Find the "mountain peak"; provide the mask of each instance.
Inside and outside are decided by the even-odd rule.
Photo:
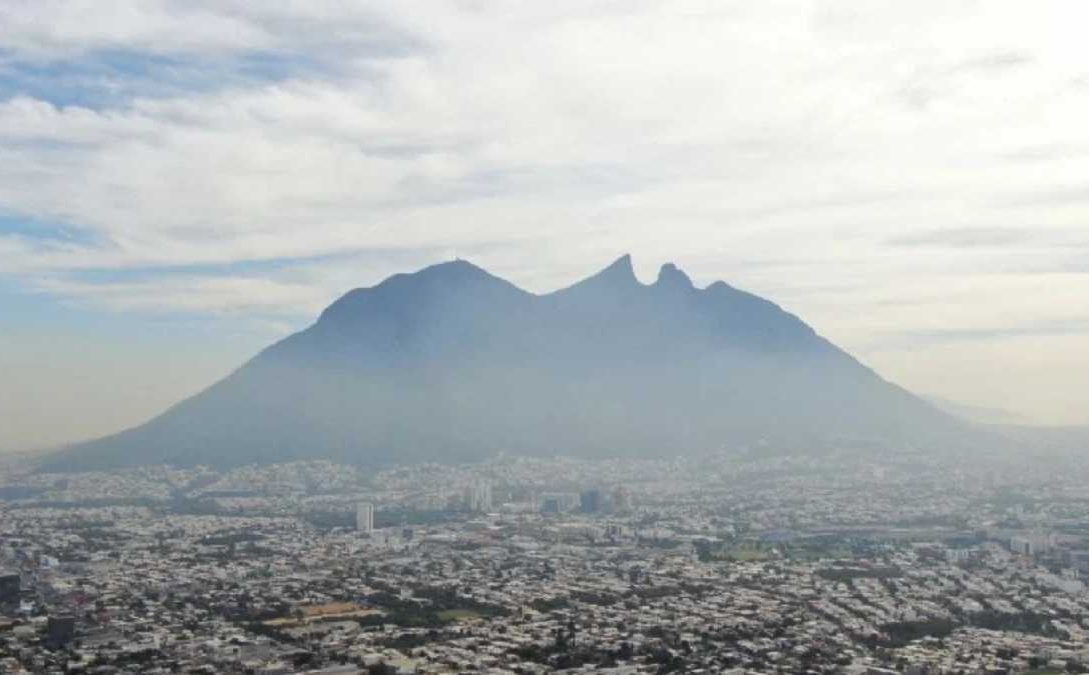
[[[672,263],[665,263],[660,268],[657,280],[655,285],[660,287],[690,289],[694,287],[688,275]]]
[[[496,277],[484,269],[464,259],[456,258],[455,259],[434,264],[410,273],[395,274],[379,284],[375,288],[387,286],[435,287],[445,289],[458,288],[465,284],[491,284],[507,286],[510,284]]]
[[[547,295],[554,297],[562,298],[585,293],[613,292],[620,291],[625,292],[642,287],[635,275],[630,254],[625,254],[597,273],[570,286]]]
[[[472,276],[486,276],[491,277],[492,275],[482,268],[466,260],[459,258],[434,264],[424,268],[409,276],[434,276],[446,278],[452,278]]]
[[[636,281],[631,254],[624,254],[596,275],[593,278],[608,278],[627,281]]]
[[[358,288],[348,292],[325,309],[319,317],[318,324],[355,324],[376,310],[395,315],[410,311],[425,300],[479,297],[493,299],[499,295],[528,295],[523,291],[466,260],[458,258],[428,266],[414,272],[394,274],[372,287]]]

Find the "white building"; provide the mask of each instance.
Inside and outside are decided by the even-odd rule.
[[[465,501],[467,510],[474,512],[486,512],[492,510],[492,491],[491,484],[486,481],[477,481],[466,488],[465,495]]]
[[[366,502],[362,502],[357,505],[356,520],[356,527],[357,531],[371,533],[374,529],[374,505]]]

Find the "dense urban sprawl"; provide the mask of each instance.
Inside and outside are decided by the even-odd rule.
[[[1089,570],[1089,470],[1075,463],[1025,462],[982,466],[914,457],[877,461],[833,453],[817,457],[774,456],[755,452],[677,461],[502,458],[472,466],[421,465],[379,471],[315,462],[223,470],[156,467],[81,474],[41,474],[15,458],[2,468],[0,489],[0,673],[526,673],[599,671],[617,673],[1008,673],[1089,672],[1089,594],[1081,578]]]

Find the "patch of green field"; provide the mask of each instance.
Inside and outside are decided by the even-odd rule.
[[[441,621],[458,621],[481,618],[482,616],[479,612],[469,609],[451,609],[447,610],[441,610],[436,613]]]
[[[762,550],[751,548],[740,548],[723,551],[723,556],[740,561],[761,561],[769,558],[768,552]]]

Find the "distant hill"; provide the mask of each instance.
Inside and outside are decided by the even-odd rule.
[[[1084,459],[1089,455],[1089,427],[1050,427],[1004,424],[990,426],[991,430],[1012,441],[1012,447],[1016,448],[1023,457],[1049,456]]]
[[[954,416],[982,425],[1024,425],[1029,422],[1026,417],[1015,412],[998,408],[966,404],[935,396],[923,397],[939,408]]]
[[[968,425],[882,378],[773,303],[720,282],[699,289],[674,265],[664,265],[654,284],[639,283],[627,255],[594,276],[556,292],[536,296],[461,260],[391,277],[373,287],[352,290],[328,307],[312,326],[273,345],[221,381],[143,425],[106,438],[72,446],[48,458],[53,469],[91,469],[155,463],[233,465],[318,457],[373,464],[429,460],[466,462],[500,452],[589,456],[671,456],[750,444],[804,450],[849,444],[893,453],[903,448],[946,448],[971,436]]]

